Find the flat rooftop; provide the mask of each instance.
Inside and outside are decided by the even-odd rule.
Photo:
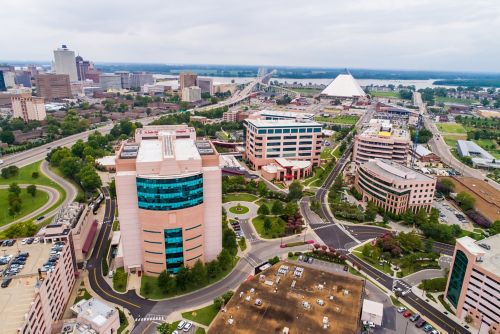
[[[112,307],[111,307],[97,299],[93,298],[87,300],[82,300],[77,303],[70,308],[74,313],[99,327],[103,325],[111,316],[115,314],[116,310]]]
[[[394,180],[395,181],[402,181],[413,180],[424,181],[428,182],[433,180],[433,178],[421,173],[414,170],[410,168],[390,160],[382,159],[372,159],[367,162],[363,163],[362,166],[366,167],[373,172],[377,174]]]
[[[17,275],[13,276],[10,285],[6,288],[0,288],[0,313],[1,333],[4,334],[17,333],[19,327],[23,324],[25,315],[28,311],[35,295],[35,287],[38,281],[38,271],[48,259],[53,244],[49,244],[42,243],[27,245],[22,245],[21,240],[17,240],[13,246],[7,247],[0,247],[0,256],[10,255],[14,256],[21,252],[29,252],[29,256],[24,267]],[[0,270],[5,270],[7,266],[1,264]]]
[[[493,273],[498,276],[500,276],[500,234],[499,234],[477,241],[467,236],[456,240],[470,252],[477,255],[481,255],[482,260],[483,261],[475,264]],[[485,245],[491,249],[480,246]]]
[[[258,111],[257,114],[264,116],[275,117],[279,118],[300,119],[312,119],[314,115],[315,114],[309,113],[297,112],[285,111],[269,110],[265,109],[265,110]]]
[[[288,262],[280,262],[262,273],[243,283],[226,306],[226,312],[220,312],[210,327],[208,334],[225,333],[283,333],[284,327],[288,328],[290,333],[323,333],[346,334],[356,333],[359,329],[362,300],[363,283],[360,278],[329,273],[303,266],[303,272],[300,278],[294,275],[296,265]],[[283,275],[278,274],[279,267],[283,265],[288,266],[289,271]],[[323,329],[324,320],[328,325],[328,329]],[[261,300],[261,305],[256,305],[257,300]]]
[[[305,127],[310,126],[321,127],[321,124],[313,121],[298,121],[291,119],[289,120],[285,119],[275,120],[253,119],[246,119],[247,122],[257,127]]]
[[[410,139],[410,134],[408,130],[399,128],[392,123],[387,119],[372,119],[369,123],[367,128],[363,131],[361,135],[366,136],[376,137],[389,138]]]

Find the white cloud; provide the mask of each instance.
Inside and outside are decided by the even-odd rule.
[[[101,0],[74,1],[56,0],[2,0],[0,18],[3,28],[0,34],[0,58],[11,60],[51,60],[52,50],[61,44],[67,44],[87,59],[96,61],[127,62],[241,64],[381,68],[500,71],[498,56],[500,52],[500,0],[404,0],[361,0],[357,1],[333,0],[311,0],[239,1],[219,0],[215,1],[193,0],[188,1],[154,0],[131,1]]]

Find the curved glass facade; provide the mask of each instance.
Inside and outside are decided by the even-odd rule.
[[[165,211],[182,209],[192,207],[203,203],[203,178],[202,174],[192,176],[173,179],[160,179],[136,178],[137,187],[138,205],[140,209]]]
[[[465,254],[461,250],[457,250],[448,288],[447,297],[456,309],[458,303],[466,271],[467,270],[468,260]]]

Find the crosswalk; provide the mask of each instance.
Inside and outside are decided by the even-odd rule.
[[[411,285],[410,285],[406,282],[402,280],[395,280],[393,283],[393,289],[392,287],[393,292],[400,291],[403,295],[403,296],[411,292]]]
[[[156,321],[164,321],[165,319],[165,317],[161,315],[148,314],[143,317],[140,317],[133,319],[137,322]]]

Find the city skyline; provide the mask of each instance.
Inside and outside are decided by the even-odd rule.
[[[1,20],[12,28],[8,35],[0,35],[0,42],[6,46],[20,40],[31,47],[25,49],[5,48],[2,59],[42,61],[51,59],[51,51],[64,44],[85,58],[98,62],[134,63],[235,64],[280,66],[321,67],[336,68],[340,67],[386,69],[498,72],[500,67],[494,56],[500,51],[500,43],[493,32],[500,29],[500,6],[493,1],[486,0],[473,3],[465,1],[443,1],[439,3],[416,1],[402,3],[358,1],[354,4],[350,3],[313,1],[307,4],[283,2],[264,4],[259,1],[235,6],[225,1],[207,5],[200,2],[193,2],[172,8],[168,6],[159,7],[160,2],[149,0],[138,10],[106,3],[93,4],[93,0],[81,9],[72,4],[53,1],[41,4],[27,0],[22,2],[5,4],[3,13],[13,13],[30,8],[21,24],[15,15],[0,15]]]

